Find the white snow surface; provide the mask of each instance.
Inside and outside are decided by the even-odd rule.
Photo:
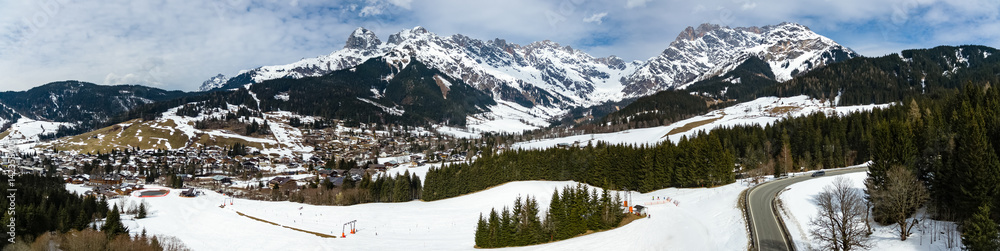
[[[23,152],[30,152],[31,147],[39,142],[39,136],[45,134],[57,132],[59,126],[67,126],[72,127],[72,123],[54,122],[42,121],[34,120],[23,116],[8,129],[9,133],[6,137],[0,138],[0,151],[7,151],[16,150]]]
[[[848,178],[855,189],[864,190],[864,181],[867,177],[867,172],[860,172],[834,176],[817,178],[800,182],[789,186],[780,196],[783,206],[787,209],[781,213],[798,250],[818,250],[819,246],[809,234],[809,221],[818,215],[818,208],[812,200],[838,177]],[[947,241],[939,235],[935,241],[931,241],[932,232],[954,231],[956,225],[952,222],[936,221],[929,218],[922,208],[915,216],[920,222],[906,241],[901,241],[897,232],[898,226],[894,224],[885,226],[872,222],[874,233],[871,237],[872,245],[872,250],[961,250],[961,245],[957,238],[952,244],[952,248],[948,248]]]
[[[206,195],[193,198],[178,197],[181,189],[172,189],[168,196],[155,198],[128,197],[110,200],[110,204],[147,202],[149,206],[149,218],[133,219],[129,216],[123,217],[123,221],[134,234],[146,229],[148,234],[176,236],[193,250],[276,250],[281,249],[304,250],[400,250],[474,250],[474,233],[478,217],[494,208],[510,207],[518,196],[531,196],[536,198],[544,211],[548,205],[553,190],[578,183],[570,181],[525,181],[508,183],[491,189],[460,197],[430,202],[415,201],[402,203],[374,203],[349,206],[317,206],[288,202],[271,202],[236,199],[233,204],[220,208],[225,196],[211,191],[205,191]],[[745,250],[748,242],[743,219],[736,206],[738,194],[746,187],[737,183],[715,188],[683,189],[670,188],[644,194],[632,193],[633,203],[642,204],[669,197],[680,204],[665,203],[647,206],[651,218],[639,219],[624,227],[552,243],[508,249],[525,250],[587,250],[624,248],[643,250]],[[237,212],[285,226],[332,235],[340,236],[342,227],[348,221],[357,220],[358,234],[347,233],[347,238],[324,238],[240,216]],[[79,191],[88,189],[70,184],[67,189]]]
[[[602,141],[613,144],[648,144],[653,145],[668,139],[676,144],[682,137],[691,137],[702,131],[706,132],[717,128],[730,127],[738,125],[767,125],[788,117],[798,117],[820,112],[825,113],[829,116],[838,115],[845,115],[853,112],[868,111],[878,107],[885,108],[892,104],[849,106],[832,106],[827,102],[810,98],[804,95],[785,98],[765,97],[718,110],[712,111],[704,115],[694,117],[665,126],[639,129],[634,129],[611,133],[581,135],[550,139],[544,139],[528,142],[515,143],[514,148],[531,149],[542,149],[556,146],[561,143],[579,143],[585,146],[588,142],[595,143]],[[692,128],[686,131],[667,135],[675,129],[683,127],[690,123],[700,122],[713,119],[717,119],[709,123]]]

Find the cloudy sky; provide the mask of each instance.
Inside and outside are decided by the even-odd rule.
[[[619,0],[371,0],[315,1],[308,0],[120,1],[41,0],[37,1],[0,0],[0,91],[24,90],[53,81],[78,80],[102,84],[139,84],[172,90],[195,90],[205,80],[217,74],[235,75],[238,71],[265,65],[287,64],[302,58],[328,54],[343,47],[346,38],[355,27],[363,26],[376,32],[383,41],[391,34],[416,26],[422,26],[439,35],[461,34],[480,39],[504,38],[509,42],[523,44],[547,39],[599,56],[616,55],[631,60],[644,60],[659,54],[686,27],[708,22],[734,27],[776,24],[784,21],[800,23],[866,56],[878,56],[906,49],[950,45],[977,44],[1000,47],[1000,1],[988,0],[943,1],[929,0]]]

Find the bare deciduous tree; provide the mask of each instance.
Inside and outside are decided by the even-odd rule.
[[[898,225],[898,231],[901,240],[905,240],[911,233],[913,226],[917,223],[915,219],[907,223],[908,218],[928,199],[929,195],[924,186],[916,177],[914,173],[904,166],[895,165],[887,173],[887,177],[884,184],[877,189],[870,190],[871,199],[876,208],[882,208],[881,212],[887,220]]]
[[[822,249],[827,250],[841,250],[845,251],[870,248],[869,233],[865,226],[865,215],[867,211],[862,190],[853,187],[848,179],[838,176],[830,186],[825,187],[823,191],[813,199],[819,208],[819,214],[810,221],[811,229],[810,234],[819,241]]]

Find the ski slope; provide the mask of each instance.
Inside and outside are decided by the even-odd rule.
[[[491,189],[460,197],[430,202],[414,201],[402,203],[374,203],[349,206],[315,206],[289,202],[271,202],[236,199],[233,204],[220,208],[225,196],[207,190],[205,195],[194,198],[178,197],[181,190],[175,189],[165,197],[143,199],[149,206],[149,218],[133,220],[131,216],[123,216],[123,222],[134,234],[146,229],[149,234],[175,236],[194,250],[398,250],[474,250],[474,231],[480,214],[488,214],[491,209],[511,206],[517,196],[534,196],[544,212],[548,205],[553,190],[578,183],[570,181],[526,181],[508,183]],[[680,203],[676,205],[670,203],[650,205],[648,209],[650,216],[620,228],[547,244],[507,249],[518,250],[595,250],[599,249],[680,250],[745,250],[748,240],[744,222],[736,206],[738,194],[746,187],[738,183],[715,188],[683,189],[670,188],[644,194],[632,193],[633,203],[641,204],[653,201],[655,197],[670,197]],[[308,231],[339,236],[344,223],[357,219],[358,234],[347,234],[347,238],[327,238],[283,227],[287,226]],[[110,204],[138,204],[140,200],[134,196],[110,200]],[[278,226],[241,216],[237,212],[282,225]],[[68,189],[78,191],[87,188],[69,184]]]

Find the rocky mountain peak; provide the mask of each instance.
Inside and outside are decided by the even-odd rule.
[[[682,88],[686,85],[710,75],[726,72],[742,63],[741,59],[745,59],[751,56],[761,58],[769,64],[776,76],[776,81],[784,81],[817,67],[857,56],[857,54],[829,39],[813,32],[803,25],[788,22],[761,27],[739,27],[733,28],[712,24],[701,24],[697,28],[687,27],[659,56],[651,58],[625,81],[627,95],[639,96],[670,88]]]
[[[378,48],[377,47],[382,44],[381,40],[377,37],[375,33],[369,30],[362,27],[359,27],[349,36],[344,47],[344,48],[348,49],[367,50]]]
[[[201,91],[207,91],[222,87],[226,84],[228,78],[222,74],[219,74],[203,82],[199,89]]]
[[[718,24],[703,23],[696,28],[689,26],[683,31],[679,34],[675,40],[685,40],[692,41],[704,37],[708,33],[722,28]]]
[[[434,34],[428,31],[424,27],[418,26],[408,30],[403,30],[397,33],[389,36],[387,43],[397,45],[402,43],[407,40],[417,39],[424,38],[428,38],[434,36]]]

